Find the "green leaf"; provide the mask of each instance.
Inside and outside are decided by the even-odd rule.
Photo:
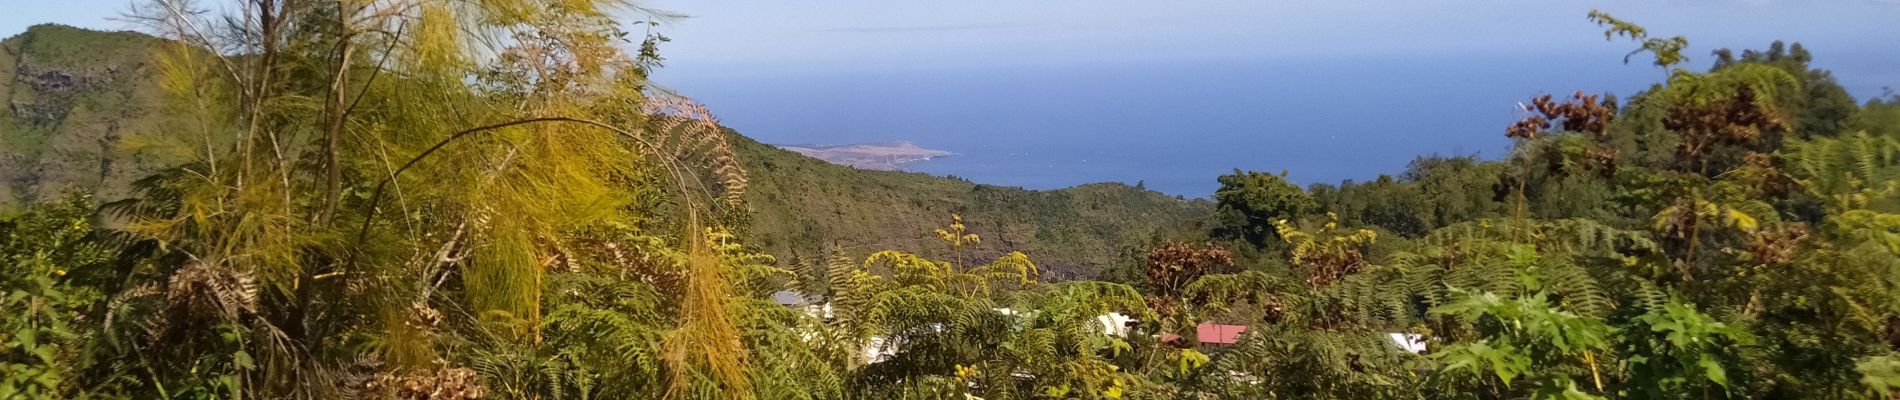
[[[1206,364],[1209,360],[1208,356],[1194,349],[1183,349],[1179,354],[1179,372],[1184,374],[1193,369],[1197,369]]]
[[[240,351],[233,353],[233,363],[241,370],[250,370],[255,369],[254,358],[245,351]]]
[[[15,331],[14,334],[18,339],[22,347],[29,348],[38,347],[37,337],[38,333],[36,329],[29,327],[25,327]]]
[[[233,393],[237,393],[241,389],[237,377],[233,375],[223,375],[218,377],[218,381],[220,385],[228,389]]]
[[[1566,388],[1561,394],[1563,399],[1568,400],[1592,400],[1603,399],[1603,397],[1592,395],[1584,392],[1577,388],[1575,382],[1566,382]]]
[[[1855,369],[1862,375],[1861,382],[1872,390],[1884,393],[1895,388],[1900,388],[1900,358],[1895,354],[1891,353],[1884,356],[1864,358],[1857,363]]]
[[[1494,372],[1501,381],[1508,387],[1517,375],[1516,371],[1510,368],[1505,363],[1494,363],[1493,368]]]
[[[32,348],[31,352],[45,364],[53,364],[56,360],[56,355],[55,348],[51,346],[41,346]]]
[[[55,319],[48,325],[48,330],[56,339],[70,339],[78,337],[63,320]]]
[[[45,371],[33,379],[37,387],[29,385],[28,389],[52,390],[60,386],[62,382],[62,376],[54,371]]]
[[[1725,371],[1719,363],[1707,354],[1703,354],[1698,363],[1704,370],[1706,377],[1710,380],[1724,387],[1728,387],[1728,383]]]

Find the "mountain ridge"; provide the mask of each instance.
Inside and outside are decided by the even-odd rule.
[[[129,184],[155,169],[183,158],[153,150],[157,132],[170,122],[162,110],[148,51],[163,39],[132,32],[101,32],[55,24],[41,24],[0,42],[0,113],[0,211],[8,204],[47,200],[72,189],[89,189],[106,198],[126,196]]]

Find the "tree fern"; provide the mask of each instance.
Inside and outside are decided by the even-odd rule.
[[[1895,168],[1900,166],[1900,142],[1890,137],[1875,137],[1860,131],[1849,135],[1790,142],[1782,152],[1789,172],[1809,193],[1826,200],[1828,205],[1838,212],[1865,207],[1889,207],[1896,189],[1892,183],[1896,177]]]

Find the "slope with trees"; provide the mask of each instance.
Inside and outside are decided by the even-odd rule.
[[[993,240],[973,250],[991,257],[1019,250],[1036,256],[1057,277],[1092,277],[1116,262],[1117,252],[1143,243],[1150,234],[1192,224],[1207,215],[1208,204],[1118,184],[1095,184],[1057,190],[1035,191],[912,173],[874,171],[835,166],[765,145],[726,129],[743,168],[751,172],[754,189],[744,194],[748,224],[740,236],[787,260],[823,256],[833,245],[859,255],[889,248],[922,248],[930,242],[922,232],[952,213],[968,215],[983,231],[996,232]],[[131,197],[135,180],[187,162],[189,150],[166,144],[176,138],[165,136],[185,123],[164,108],[155,56],[150,49],[164,45],[164,40],[133,32],[104,33],[50,24],[36,26],[8,41],[0,72],[8,86],[0,87],[11,108],[0,111],[0,123],[8,144],[0,152],[0,211],[36,202],[59,200],[62,193],[85,189],[106,203]]]
[[[1624,100],[1578,93],[1533,98],[1504,133],[1516,146],[1503,160],[1426,157],[1397,178],[1299,188],[1277,174],[1242,171],[1223,177],[1207,227],[1119,232],[1130,225],[1070,224],[1094,241],[1018,242],[1057,227],[987,222],[977,215],[1023,215],[1031,225],[1090,213],[1051,212],[1055,203],[1095,212],[1148,211],[1150,193],[1110,187],[1032,193],[888,172],[857,175],[815,160],[784,156],[724,131],[703,107],[644,82],[662,38],[621,32],[606,1],[356,2],[254,1],[233,8],[225,26],[161,0],[146,3],[149,29],[169,37],[153,66],[170,137],[187,160],[136,180],[134,199],[99,204],[82,194],[35,204],[0,221],[0,398],[301,398],[1036,399],[1421,398],[1425,399],[1894,398],[1900,389],[1900,139],[1891,123],[1895,99],[1844,104],[1802,47],[1723,57],[1707,72],[1685,69],[1687,38],[1653,36],[1642,26],[1595,11],[1587,16],[1667,73],[1666,80]],[[942,215],[895,216],[916,238],[843,240],[874,217],[831,210],[771,221],[740,207],[750,198],[802,204],[857,195],[870,204],[905,203]],[[1037,254],[1065,251],[1122,261],[1102,280],[1054,280]],[[780,245],[802,253],[785,261],[757,250]],[[1148,243],[1111,254],[1111,241]]]

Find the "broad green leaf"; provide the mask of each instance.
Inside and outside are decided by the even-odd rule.
[[[21,344],[22,347],[29,348],[33,348],[38,347],[37,335],[38,335],[37,329],[29,327],[24,327],[15,331],[14,335]]]
[[[1726,374],[1720,363],[1707,354],[1703,354],[1698,363],[1704,370],[1706,377],[1710,380],[1724,387],[1728,386]]]
[[[233,363],[241,370],[251,370],[256,368],[252,356],[245,351],[238,351],[233,354]]]

